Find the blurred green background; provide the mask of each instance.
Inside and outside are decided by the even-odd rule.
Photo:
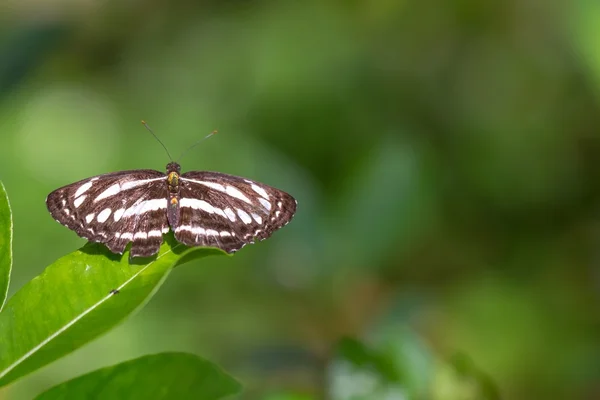
[[[63,380],[97,368],[161,350],[187,350],[211,359],[245,383],[247,399],[289,399],[282,393],[346,400],[354,375],[334,362],[338,340],[347,335],[404,355],[405,373],[433,399],[478,399],[449,370],[458,371],[456,357],[467,357],[506,399],[600,399],[600,4],[596,1],[509,0],[504,2],[367,0],[337,1],[33,0],[0,3],[0,174],[11,199],[15,226],[12,294],[54,260],[84,244],[74,233],[56,223],[46,211],[44,197],[53,189],[89,176],[122,169],[151,168],[163,170],[169,158],[138,122],[144,118],[175,155],[216,128],[220,134],[190,152],[182,162],[183,170],[215,170],[253,178],[288,191],[298,199],[299,209],[293,222],[266,242],[247,247],[231,258],[207,258],[177,269],[145,309],[114,331],[60,361],[0,391],[0,399],[26,399]]]

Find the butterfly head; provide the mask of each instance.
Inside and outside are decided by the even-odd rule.
[[[177,162],[171,162],[166,165],[167,174],[169,174],[172,172],[176,172],[174,173],[180,174],[181,167],[180,166]]]

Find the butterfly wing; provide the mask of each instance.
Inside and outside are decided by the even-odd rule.
[[[282,191],[264,184],[243,178],[216,172],[194,171],[181,174],[180,187],[180,217],[178,226],[174,228],[176,240],[190,246],[211,246],[220,248],[231,253],[256,240],[264,240],[291,220],[296,210],[296,200],[290,195]]]
[[[162,242],[162,234],[168,232],[169,228],[165,210],[167,206],[167,187],[165,174],[155,170],[131,170],[96,176],[60,188],[49,194],[46,200],[47,207],[54,219],[88,240],[105,244],[112,252],[122,254],[129,242],[133,242],[130,253],[132,257],[147,257],[157,253]]]

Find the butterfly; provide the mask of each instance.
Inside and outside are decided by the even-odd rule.
[[[231,254],[247,244],[266,239],[292,219],[296,210],[297,202],[291,195],[273,187],[248,179],[219,172],[201,171],[180,172],[180,165],[173,161],[166,165],[166,173],[154,170],[128,170],[100,175],[82,180],[60,188],[50,193],[46,199],[47,208],[54,219],[89,241],[102,243],[113,253],[122,254],[131,241],[130,257],[149,257],[157,254],[163,241],[163,235],[172,230],[177,241],[188,246],[200,246],[217,247]]]

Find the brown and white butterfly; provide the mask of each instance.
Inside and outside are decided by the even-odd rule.
[[[46,200],[47,207],[53,218],[87,240],[105,244],[111,252],[122,254],[131,241],[130,257],[148,257],[157,253],[163,240],[163,234],[173,229],[176,240],[188,246],[207,246],[219,248],[229,253],[235,252],[247,244],[270,237],[272,233],[287,224],[295,214],[297,202],[291,195],[270,186],[244,178],[217,172],[195,171],[180,174],[180,164],[171,161],[166,168],[166,173],[153,170],[132,170],[105,174],[82,180],[58,189],[49,194]]]

